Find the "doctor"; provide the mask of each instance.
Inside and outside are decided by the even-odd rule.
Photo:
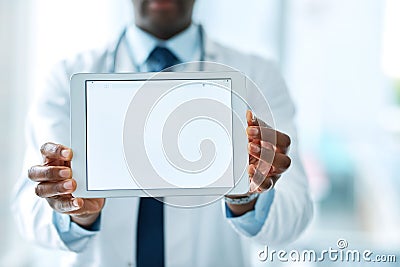
[[[309,195],[307,181],[298,156],[293,104],[283,81],[272,63],[256,56],[247,55],[216,43],[209,39],[198,25],[193,24],[191,19],[194,0],[133,0],[135,15],[135,25],[129,26],[120,38],[104,49],[81,54],[75,58],[61,63],[54,69],[45,85],[35,97],[29,115],[27,131],[27,144],[23,175],[17,184],[13,204],[14,213],[24,237],[46,247],[67,250],[71,253],[54,266],[249,266],[258,258],[248,250],[251,243],[272,245],[288,242],[297,238],[306,227],[311,219],[313,210]],[[145,205],[145,198],[83,199],[72,197],[76,186],[70,163],[74,153],[69,147],[69,80],[72,74],[79,72],[119,72],[148,71],[170,66],[175,63],[195,60],[206,60],[225,64],[241,70],[256,82],[268,99],[276,122],[277,131],[268,128],[259,120],[253,118],[251,113],[247,113],[249,146],[251,191],[245,196],[229,196],[218,202],[199,208],[183,209],[151,203]],[[274,162],[268,162],[260,155],[260,151],[275,152]],[[277,142],[275,148],[269,145],[269,137],[276,134]],[[249,103],[257,109],[257,100],[250,97]],[[148,235],[154,235],[154,240],[144,240]],[[141,222],[146,215],[149,220],[145,223]]]

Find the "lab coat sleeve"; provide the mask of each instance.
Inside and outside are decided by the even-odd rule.
[[[67,70],[66,63],[62,61],[52,72],[46,82],[39,86],[32,102],[28,115],[26,130],[26,147],[25,158],[22,173],[16,184],[12,200],[12,209],[18,226],[23,237],[28,240],[46,247],[71,250],[62,239],[58,230],[54,222],[54,213],[45,199],[36,196],[35,191],[36,183],[32,182],[27,176],[28,170],[31,166],[37,165],[42,163],[42,158],[40,152],[40,147],[47,142],[52,142],[70,146],[69,87],[70,75]],[[87,236],[82,242],[90,242],[91,234]],[[79,247],[81,250],[85,245],[81,243]],[[75,230],[73,225],[70,230]]]
[[[56,228],[58,233],[63,241],[70,250],[75,252],[79,252],[83,251],[89,240],[93,236],[100,230],[100,225],[101,217],[100,215],[93,224],[89,230],[85,229],[76,224],[77,223],[72,222],[70,216],[65,214],[61,214],[53,211],[53,222]]]
[[[305,229],[311,221],[313,214],[313,204],[311,200],[307,180],[298,151],[298,142],[296,129],[294,121],[295,111],[294,105],[282,77],[276,67],[272,64],[256,57],[251,60],[253,68],[249,73],[253,74],[250,78],[255,82],[263,93],[269,104],[273,115],[276,129],[289,135],[292,141],[289,153],[292,163],[290,167],[281,177],[274,188],[273,198],[267,196],[272,192],[263,192],[260,196],[255,207],[255,210],[246,215],[236,218],[227,218],[230,225],[239,233],[250,238],[258,243],[271,245],[284,244],[295,240]],[[252,98],[250,94],[249,99],[250,105],[255,113],[261,114],[257,110],[263,100],[258,98]],[[253,221],[253,224],[250,223],[250,217]],[[225,208],[222,209],[226,212]]]

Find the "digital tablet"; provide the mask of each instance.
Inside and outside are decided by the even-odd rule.
[[[77,183],[75,196],[89,198],[93,197],[166,196],[190,196],[240,194],[247,193],[249,188],[247,140],[246,131],[246,78],[241,72],[177,72],[104,74],[82,73],[73,75],[71,79],[71,147],[74,153],[72,164],[73,176]]]

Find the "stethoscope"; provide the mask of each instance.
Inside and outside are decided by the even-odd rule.
[[[112,61],[109,70],[110,73],[115,73],[116,69],[117,63],[118,52],[121,46],[124,41],[127,42],[126,36],[127,34],[128,27],[125,27],[121,33],[115,46],[113,50],[112,51]],[[198,30],[198,34],[200,43],[200,65],[199,70],[204,70],[204,68],[203,64],[205,60],[205,54],[204,31],[202,26],[201,24],[197,26]],[[138,71],[139,71],[141,67],[137,64],[135,62],[135,58],[128,44],[128,49],[127,49],[130,60],[137,72]]]

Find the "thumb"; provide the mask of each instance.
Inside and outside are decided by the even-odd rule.
[[[248,110],[246,112],[246,118],[248,126],[257,126],[256,121],[256,120],[253,115],[252,111]]]

